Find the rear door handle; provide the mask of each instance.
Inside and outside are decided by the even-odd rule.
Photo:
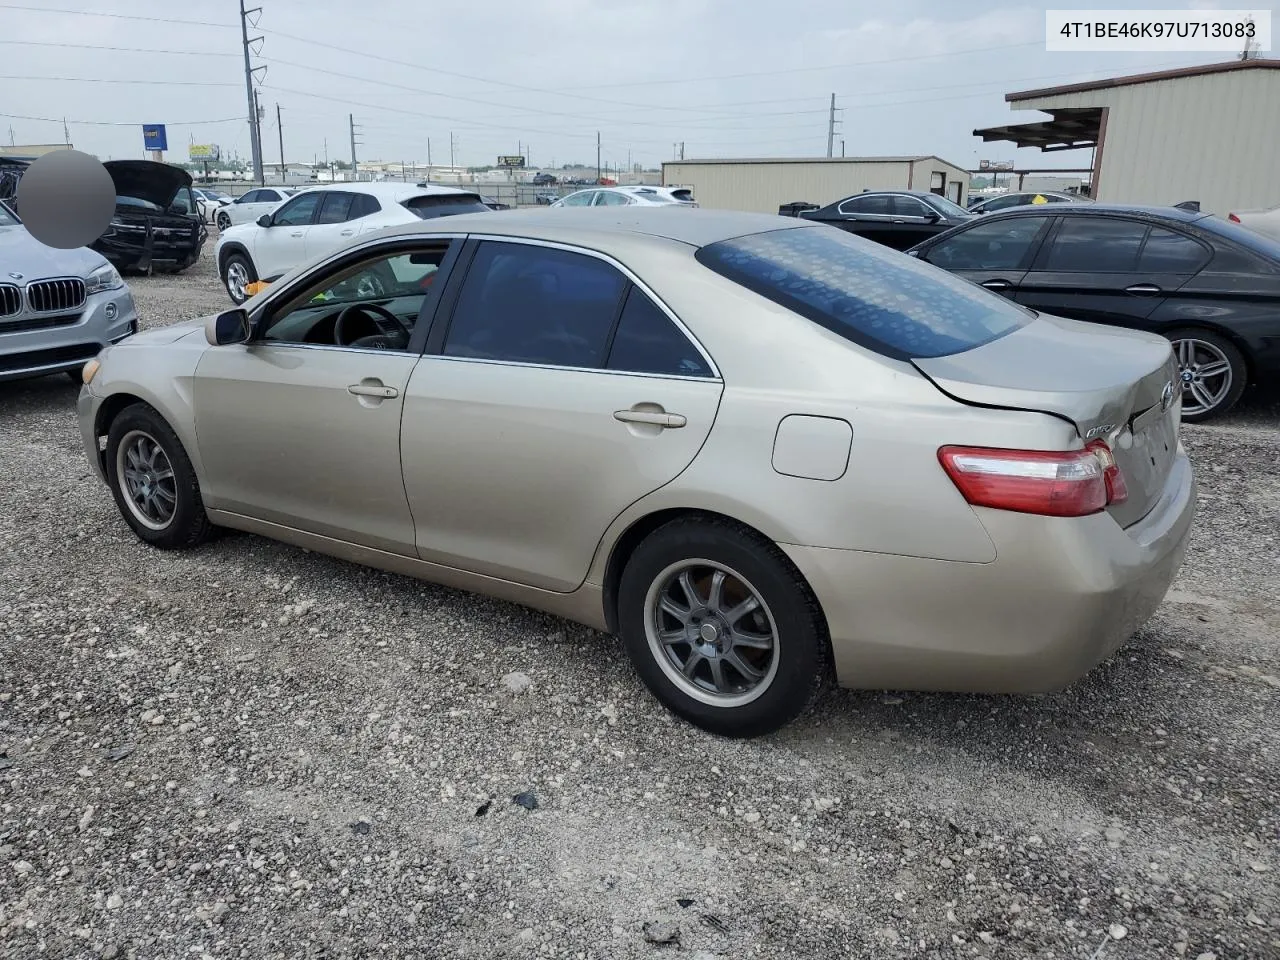
[[[990,290],[1005,290],[1011,287],[1010,282],[1002,279],[991,279],[981,283],[982,286]]]
[[[631,409],[617,410],[613,415],[616,420],[626,423],[638,423],[654,425],[671,429],[684,427],[688,420],[682,415],[663,412],[655,412]]]
[[[399,396],[396,388],[377,383],[362,382],[347,387],[349,393],[356,396],[373,397],[384,399],[390,399]]]
[[[354,235],[354,230],[349,229],[340,232],[340,236],[346,237]]]
[[[303,232],[299,231],[300,232],[295,232],[290,234],[290,236],[295,237],[301,237],[304,235]]]
[[[1143,296],[1144,295],[1157,295],[1162,292],[1160,288],[1153,284],[1144,283],[1132,285],[1126,288],[1126,292],[1131,294]]]

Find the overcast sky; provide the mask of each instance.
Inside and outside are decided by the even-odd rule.
[[[973,138],[974,127],[1039,119],[1039,113],[1012,112],[1002,98],[1010,91],[1226,59],[1228,54],[1047,53],[1044,49],[1044,5],[963,4],[949,0],[635,0],[490,0],[446,3],[421,0],[248,0],[263,9],[252,35],[264,36],[253,64],[268,67],[260,85],[265,161],[280,161],[274,108],[281,106],[285,157],[294,163],[329,157],[349,160],[348,113],[356,115],[361,160],[427,160],[447,164],[452,132],[457,162],[477,166],[523,149],[533,164],[595,163],[597,129],[605,162],[657,164],[673,157],[673,142],[684,141],[686,157],[825,156],[828,100],[834,91],[839,109],[835,153],[853,155],[935,154],[967,168],[983,158],[1013,160],[1024,166],[1088,166],[1089,151],[1046,154]],[[185,161],[188,143],[213,143],[247,158],[249,139],[237,0],[0,0],[0,111],[0,137],[9,144],[62,142],[65,115],[74,146],[103,158],[144,157],[141,123],[167,123],[171,161]],[[1139,2],[1052,3],[1054,7],[1133,8]],[[1233,6],[1221,3],[1164,1],[1160,8]],[[129,19],[57,11],[127,14]]]

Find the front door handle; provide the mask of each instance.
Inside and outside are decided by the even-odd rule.
[[[615,419],[621,422],[647,424],[672,429],[684,427],[688,421],[683,415],[645,410],[625,409],[615,411],[613,415]]]
[[[382,399],[390,399],[398,396],[398,389],[376,382],[363,382],[348,386],[348,392],[354,396],[371,397]]]
[[[295,237],[295,238],[304,236],[302,231],[298,231],[290,234],[291,237]]]
[[[981,283],[984,288],[995,291],[1009,289],[1011,286],[1010,282],[1000,279],[991,279]]]
[[[340,232],[340,236],[347,237],[354,235],[354,230],[349,229]]]
[[[1132,285],[1126,288],[1126,292],[1135,295],[1144,296],[1157,295],[1161,293],[1161,289],[1157,285],[1146,283]]]

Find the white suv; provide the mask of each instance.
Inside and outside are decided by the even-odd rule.
[[[637,186],[597,187],[581,190],[567,195],[551,203],[551,207],[611,206],[630,205],[652,205],[697,207],[690,190],[682,187]]]
[[[215,211],[215,222],[220,230],[225,230],[232,226],[256,221],[264,214],[269,213],[294,194],[294,189],[278,187],[260,187],[249,191]]]
[[[213,254],[219,273],[232,300],[240,305],[252,294],[246,288],[258,281],[273,281],[295,267],[333,251],[362,233],[440,216],[488,211],[479,195],[450,187],[388,182],[354,182],[313,187],[304,190],[254,222],[231,227],[220,234]]]

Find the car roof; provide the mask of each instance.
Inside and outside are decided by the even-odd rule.
[[[380,232],[381,237],[466,233],[485,234],[595,246],[605,249],[633,238],[650,238],[677,242],[699,248],[720,241],[762,232],[785,229],[825,229],[812,221],[767,214],[665,205],[654,206],[540,209],[516,209],[495,218],[487,213],[463,214],[433,219]]]
[[[1095,202],[1091,203],[1054,205],[1052,212],[1053,216],[1084,216],[1113,215],[1168,220],[1191,224],[1210,215],[1204,212],[1190,211],[1171,206],[1104,204]],[[1008,208],[988,215],[992,218],[1027,215],[1034,213],[1045,214],[1045,205],[1028,204]]]
[[[365,194],[398,202],[402,200],[420,196],[472,194],[475,192],[458,188],[431,184],[421,185],[407,182],[385,181],[352,181],[312,185],[302,188],[297,192],[330,191],[341,191]]]

